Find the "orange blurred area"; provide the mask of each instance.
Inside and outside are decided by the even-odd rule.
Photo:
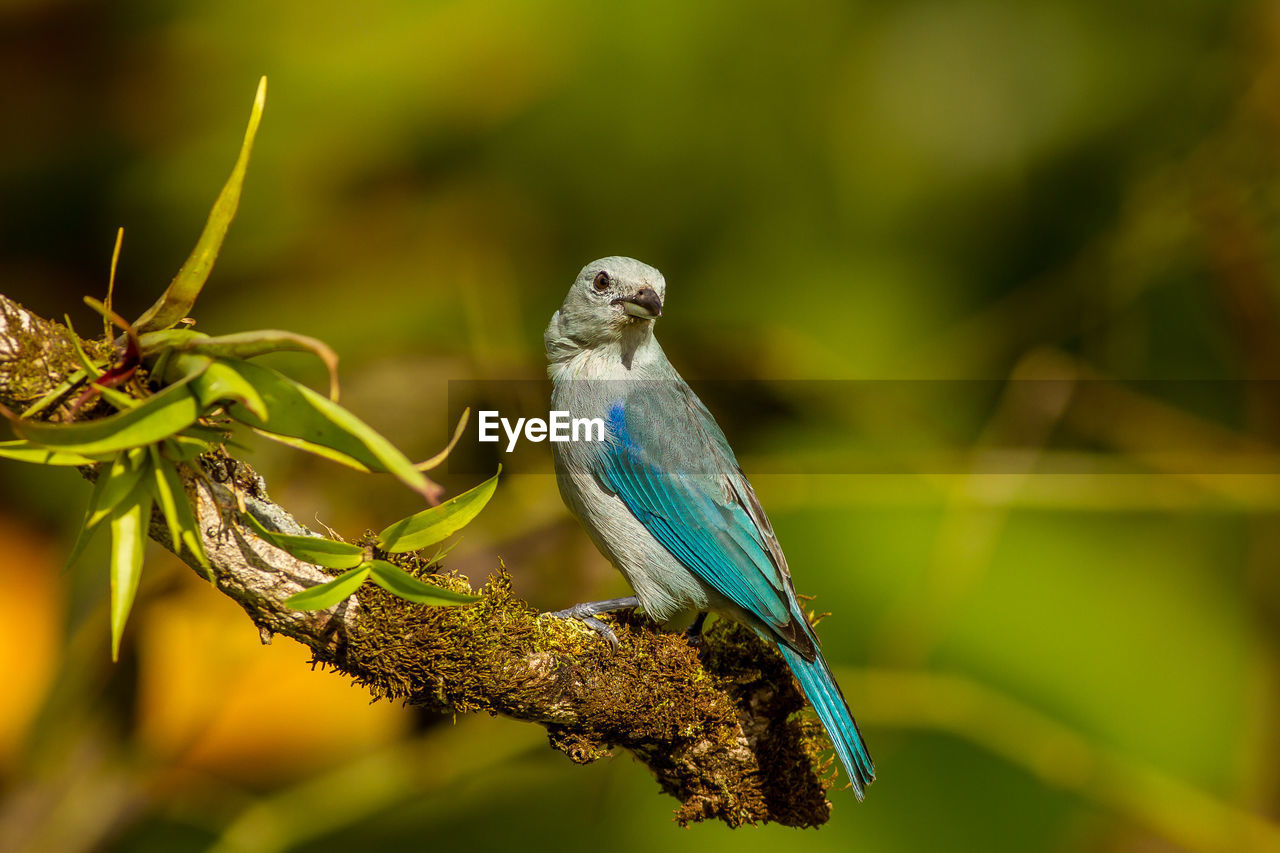
[[[0,643],[0,671],[3,675],[4,700],[0,702],[0,768],[7,770],[23,743],[27,729],[43,698],[58,662],[60,628],[63,616],[63,594],[61,576],[63,558],[56,544],[33,529],[4,514],[0,514],[0,586],[8,603],[4,608],[6,642]]]
[[[214,591],[182,565],[180,588],[144,611],[130,629],[139,631],[136,641],[139,660],[138,721],[140,746],[175,770],[197,770],[244,782],[289,778],[400,737],[406,732],[409,720],[406,710],[387,702],[371,704],[367,693],[339,676],[312,668],[308,650],[288,638],[276,637],[270,645],[263,645],[251,621],[235,603]]]
[[[289,778],[400,737],[408,730],[409,716],[403,708],[386,702],[371,704],[367,693],[344,678],[312,668],[308,650],[285,637],[265,646],[245,612],[159,548],[153,545],[147,570],[166,575],[175,587],[160,598],[141,599],[128,627],[138,660],[137,733],[140,747],[154,760],[178,772],[193,770],[243,782]],[[0,669],[5,679],[5,699],[0,704],[0,767],[8,768],[16,757],[58,668],[69,665],[62,642],[64,546],[0,515],[0,588],[19,605],[8,608],[6,634],[14,640],[0,645]],[[109,635],[89,637],[95,655],[109,652]]]

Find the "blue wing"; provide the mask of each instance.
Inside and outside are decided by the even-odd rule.
[[[747,613],[754,615],[784,641],[812,660],[815,644],[789,588],[787,567],[761,509],[717,426],[699,402],[695,409],[685,400],[663,401],[662,414],[666,429],[632,428],[637,424],[652,427],[654,411],[634,398],[626,404],[616,403],[609,412],[610,441],[604,445],[598,459],[597,476],[668,551],[697,576]]]

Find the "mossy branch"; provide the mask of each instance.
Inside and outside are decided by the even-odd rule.
[[[588,763],[621,746],[653,771],[664,791],[679,799],[679,822],[719,819],[731,825],[770,821],[796,826],[821,825],[830,813],[825,794],[834,777],[830,762],[822,760],[820,725],[796,713],[804,705],[783,662],[748,630],[722,622],[709,632],[700,652],[691,648],[681,636],[657,632],[638,617],[622,618],[616,628],[620,645],[616,652],[584,626],[540,613],[514,595],[504,566],[479,591],[483,598],[475,605],[442,608],[413,605],[368,584],[345,602],[325,611],[299,612],[283,604],[288,597],[331,577],[256,537],[232,522],[241,507],[282,533],[302,533],[305,529],[267,497],[264,483],[246,464],[226,455],[202,457],[199,468],[183,469],[183,481],[195,507],[215,587],[241,605],[266,640],[279,633],[310,647],[315,660],[355,678],[375,696],[456,712],[485,712],[545,726],[551,745],[577,763]],[[68,331],[0,295],[0,402],[15,409],[43,395],[79,367]],[[433,582],[464,592],[471,588],[465,577],[435,574]],[[151,536],[172,549],[167,527],[157,514],[150,527]],[[410,561],[400,563],[419,575],[440,570]],[[55,409],[47,417],[67,419],[68,411]]]

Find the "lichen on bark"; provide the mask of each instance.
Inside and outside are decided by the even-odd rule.
[[[27,311],[17,303],[0,294],[0,386],[3,390],[0,397],[7,405],[19,406],[37,399],[58,385],[65,377],[76,369],[76,356],[68,331],[64,326],[41,318]]]

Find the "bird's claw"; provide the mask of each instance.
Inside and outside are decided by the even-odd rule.
[[[635,596],[598,602],[581,603],[566,609],[550,613],[549,615],[565,619],[573,619],[584,623],[607,641],[615,649],[619,647],[619,641],[613,630],[604,622],[597,617],[603,613],[639,606],[639,600]]]
[[[614,631],[603,621],[592,615],[575,612],[577,608],[571,608],[552,613],[553,616],[580,621],[593,630],[608,642],[615,650],[619,647],[620,643]]]

